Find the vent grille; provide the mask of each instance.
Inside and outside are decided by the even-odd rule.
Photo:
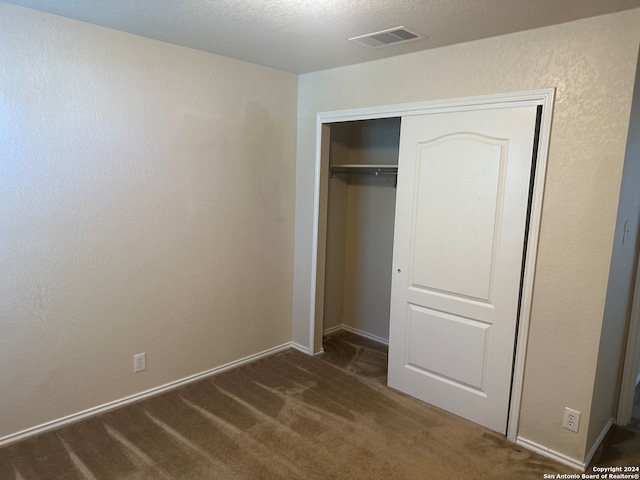
[[[377,32],[350,38],[349,40],[370,48],[378,48],[412,41],[426,38],[425,36],[401,26]]]

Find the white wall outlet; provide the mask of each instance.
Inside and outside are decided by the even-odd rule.
[[[145,357],[145,353],[143,352],[144,353],[135,354],[133,357],[133,369],[134,373],[139,372],[145,370],[146,366]]]
[[[578,432],[580,418],[581,412],[565,407],[563,422],[562,427],[575,432]]]

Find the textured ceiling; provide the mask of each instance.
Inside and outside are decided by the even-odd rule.
[[[363,62],[406,53],[458,43],[639,7],[640,0],[181,0],[10,0],[11,3],[103,26],[295,73],[303,73]],[[426,35],[426,39],[374,50],[349,42],[348,38],[401,25]]]

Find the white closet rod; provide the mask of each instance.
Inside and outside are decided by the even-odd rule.
[[[367,175],[386,176],[396,176],[397,172],[372,171],[333,171],[332,169],[331,173],[335,175],[336,174],[363,174]]]
[[[340,165],[331,165],[330,170],[332,174],[340,173],[353,174],[391,175],[397,175],[397,165],[371,165],[344,164]]]
[[[335,165],[330,167],[331,177],[333,178],[338,174],[360,174],[380,176],[393,176],[395,181],[390,182],[395,188],[397,185],[397,165]]]

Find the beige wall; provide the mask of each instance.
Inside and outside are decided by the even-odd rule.
[[[353,178],[349,185],[347,209],[347,223],[344,304],[344,323],[356,329],[387,340],[389,336],[389,318],[391,291],[393,239],[395,212],[395,178],[366,175]]]
[[[554,112],[524,384],[519,435],[581,461],[588,449],[587,434],[601,331],[628,122],[640,34],[640,9],[368,63],[299,76],[296,220],[293,323],[294,342],[308,344],[316,113],[321,111],[554,87],[557,95]],[[565,405],[583,412],[581,431],[577,434],[560,428]]]
[[[294,75],[0,3],[0,358],[0,438],[17,431],[194,374],[291,340],[291,308],[297,79]],[[132,374],[132,354],[146,351],[147,371]]]
[[[620,363],[624,359],[626,340],[626,332],[636,271],[635,266],[638,244],[638,234],[640,215],[640,69],[637,68],[625,157],[618,209],[610,271],[600,343],[596,377],[593,395],[592,420],[590,426],[588,444],[593,443],[608,420],[616,415],[619,389]],[[625,236],[625,221],[627,232]]]

